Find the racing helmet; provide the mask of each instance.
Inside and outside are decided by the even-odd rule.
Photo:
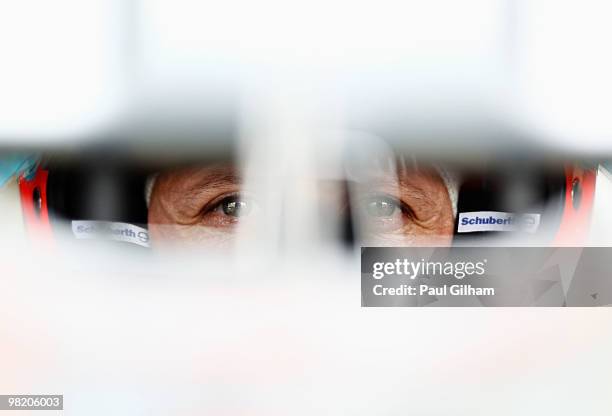
[[[458,186],[453,244],[490,244],[493,237],[512,235],[524,243],[534,241],[550,245],[581,245],[587,238],[593,206],[597,170],[595,166],[567,164],[550,169],[523,166],[512,174],[494,169],[463,174]],[[105,228],[112,240],[149,247],[146,192],[147,178],[153,173],[144,169],[127,168],[123,165],[81,164],[67,166],[51,163],[40,163],[31,175],[21,175],[19,182],[22,209],[28,233],[39,240],[52,241],[58,230],[70,228],[69,232],[77,239],[95,238],[93,231]]]

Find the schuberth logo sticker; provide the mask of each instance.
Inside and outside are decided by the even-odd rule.
[[[149,237],[148,230],[129,223],[101,221],[75,221],[72,221],[72,231],[77,239],[102,239],[127,242],[146,247],[149,247]]]
[[[540,223],[540,214],[517,214],[504,212],[490,211],[480,211],[476,212],[465,212],[459,214],[458,233],[464,233],[486,231],[521,231],[533,233],[537,231]]]

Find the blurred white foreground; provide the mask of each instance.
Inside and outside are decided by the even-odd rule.
[[[252,148],[256,167],[287,172],[286,185],[328,155],[320,153],[314,161],[301,157],[311,138],[328,131],[357,132],[442,155],[472,157],[488,146],[502,152],[521,148],[547,155],[555,151],[602,157],[612,152],[610,105],[612,98],[612,60],[609,53],[611,3],[603,1],[570,2],[490,0],[410,2],[380,1],[249,2],[76,0],[45,2],[22,0],[0,8],[0,145],[7,147],[61,147],[112,138],[120,145],[150,142],[174,148],[175,143],[207,143],[214,154],[217,144],[245,140]],[[361,309],[358,252],[297,243],[281,255],[274,249],[276,228],[264,228],[271,238],[258,246],[243,247],[232,257],[201,254],[152,258],[146,255],[127,258],[116,251],[41,251],[24,238],[15,184],[0,191],[0,394],[64,394],[65,415],[531,415],[611,415],[612,313],[609,309],[435,308]],[[610,244],[610,181],[599,183],[591,244]],[[312,223],[293,221],[306,212],[296,209],[294,218],[286,218],[290,236],[306,236]],[[294,188],[286,186],[292,202],[301,198]]]

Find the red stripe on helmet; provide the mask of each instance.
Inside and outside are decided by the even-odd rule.
[[[559,230],[554,240],[554,245],[582,245],[587,240],[590,227],[590,219],[594,200],[596,177],[596,171],[593,169],[585,169],[575,166],[565,168],[566,178],[566,184],[565,199],[562,217]]]
[[[33,178],[27,179],[22,175],[19,179],[20,196],[22,209],[27,232],[38,240],[51,241],[53,236],[49,215],[47,201],[47,187],[48,171],[38,168]]]

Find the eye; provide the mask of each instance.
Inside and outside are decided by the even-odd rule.
[[[359,206],[360,218],[364,227],[367,232],[381,233],[390,232],[402,229],[408,224],[414,223],[416,217],[411,208],[398,199],[388,195],[373,195],[358,202]]]
[[[253,208],[253,203],[250,201],[242,199],[239,195],[235,195],[224,198],[218,205],[216,209],[220,209],[225,215],[237,218],[249,215]]]
[[[384,218],[393,216],[397,211],[401,209],[397,201],[387,197],[382,196],[380,197],[376,197],[370,198],[365,201],[365,210],[368,215],[372,217],[379,218]]]
[[[204,209],[201,215],[201,220],[203,224],[220,226],[224,226],[234,224],[254,214],[258,207],[252,199],[240,194],[234,193],[233,194],[222,196],[210,204],[209,207]]]
[[[237,224],[238,222],[249,219],[258,211],[258,206],[253,200],[240,194],[234,193],[221,196],[210,203],[203,209],[199,215],[199,224],[212,227],[229,227]]]

